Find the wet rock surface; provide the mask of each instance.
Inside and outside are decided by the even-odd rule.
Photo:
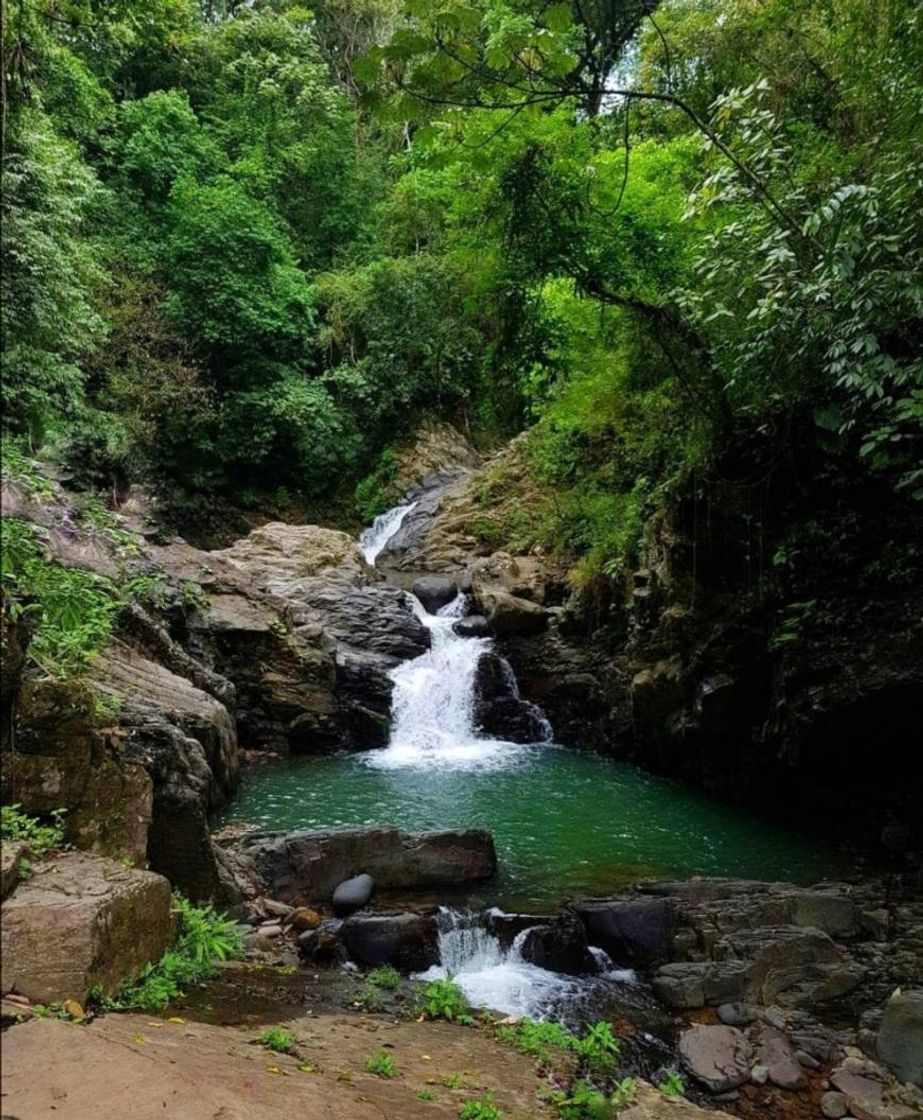
[[[343,922],[340,933],[343,944],[352,959],[364,965],[373,967],[389,964],[405,972],[422,971],[438,962],[437,930],[435,918],[431,915],[403,912],[397,913],[354,914]]]
[[[372,876],[379,890],[429,890],[488,880],[497,870],[496,854],[491,833],[481,830],[445,831],[413,834],[392,828],[371,826],[284,833],[258,833],[245,836],[237,847],[235,855],[271,897],[297,905],[330,899],[339,884],[356,874]]]

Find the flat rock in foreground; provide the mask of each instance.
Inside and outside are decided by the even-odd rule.
[[[171,941],[173,925],[170,910],[170,885],[164,877],[151,872],[129,869],[112,860],[82,852],[72,852],[35,864],[31,877],[20,883],[0,909],[2,932],[2,990],[13,990],[37,1002],[59,1002],[69,998],[84,1003],[91,988],[98,984],[109,995],[126,979],[137,976],[147,962],[158,960]]]
[[[11,1028],[4,1037],[3,1109],[21,1120],[43,1120],[59,1114],[71,1120],[98,1120],[102,1115],[140,1120],[277,1120],[282,1116],[304,1120],[457,1120],[462,1103],[490,1088],[503,1115],[511,1120],[553,1120],[554,1110],[537,1096],[548,1083],[537,1073],[534,1059],[493,1041],[486,1034],[448,1023],[371,1021],[355,1016],[315,1016],[286,1023],[298,1040],[295,1054],[273,1054],[252,1043],[264,1024],[243,1028],[214,1026],[186,1021],[155,1022],[148,1016],[129,1014],[103,1017],[80,1029],[54,1020],[36,1020]],[[669,1100],[640,1082],[635,1102],[620,1114],[620,1120],[730,1120],[725,1112],[704,1111],[684,1100]],[[397,1077],[386,1080],[364,1070],[365,1059],[382,1046],[396,1063]],[[465,1070],[463,1087],[449,1091],[438,1080]],[[420,1100],[417,1095],[425,1088],[434,1099]],[[310,1072],[298,1067],[309,1061]]]
[[[447,888],[491,878],[496,873],[497,861],[492,835],[486,830],[437,831],[413,834],[392,827],[372,826],[291,832],[261,833],[244,838],[238,850],[238,858],[262,885],[266,895],[296,905],[316,900],[327,900],[340,882],[362,873],[370,874],[380,890],[425,890]]]

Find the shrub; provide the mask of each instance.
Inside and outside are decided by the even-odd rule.
[[[428,982],[417,1000],[417,1011],[429,1019],[443,1019],[469,1024],[473,1021],[467,1001],[460,989],[449,977]]]
[[[500,1109],[494,1105],[492,1093],[486,1093],[480,1097],[468,1100],[459,1111],[459,1120],[501,1120],[502,1114]]]
[[[258,1043],[275,1052],[288,1054],[293,1051],[297,1043],[297,1039],[294,1033],[283,1028],[273,1026],[264,1030],[257,1038]]]
[[[62,809],[55,810],[50,814],[52,824],[42,824],[39,818],[30,816],[20,811],[20,804],[1,807],[0,812],[0,831],[4,840],[19,841],[27,844],[33,855],[40,856],[62,845],[64,837],[64,825],[63,820],[66,810]]]
[[[380,1077],[387,1079],[394,1079],[397,1075],[397,1069],[393,1058],[383,1050],[369,1056],[366,1060],[364,1066],[366,1071]]]
[[[98,989],[92,994],[104,1010],[142,1009],[148,1011],[158,1011],[180,995],[185,986],[202,982],[216,973],[215,962],[233,958],[242,954],[242,935],[237,924],[209,906],[197,907],[181,896],[174,894],[174,906],[180,917],[180,931],[175,946],[158,961],[149,963],[137,980],[126,983],[115,996],[106,997]]]
[[[386,965],[372,970],[368,973],[366,978],[368,983],[389,991],[395,991],[399,986],[401,981],[401,977],[397,970],[390,965]]]
[[[551,1048],[573,1051],[580,1045],[580,1040],[562,1025],[554,1022],[536,1022],[526,1018],[514,1025],[498,1026],[496,1033],[498,1040],[517,1049],[521,1053],[532,1055],[547,1063],[551,1056]]]

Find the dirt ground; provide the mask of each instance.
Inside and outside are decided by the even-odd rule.
[[[274,1120],[289,1116],[301,1120],[418,1120],[457,1116],[465,1101],[489,1089],[508,1120],[529,1120],[551,1116],[536,1094],[543,1084],[535,1071],[534,1062],[470,1030],[447,1023],[393,1022],[347,1014],[300,1018],[281,1024],[294,1032],[299,1042],[293,1055],[278,1055],[253,1042],[260,1029],[210,1025],[177,1019],[167,1021],[137,1014],[105,1015],[86,1026],[49,1019],[35,1019],[9,1028],[2,1037],[2,1120],[46,1120],[58,1116],[76,1120]],[[394,1059],[398,1075],[390,1081],[364,1071],[366,1058],[382,1049]],[[447,1087],[442,1080],[460,1078],[460,1088]],[[419,1100],[420,1092],[436,1096],[434,1100]]]

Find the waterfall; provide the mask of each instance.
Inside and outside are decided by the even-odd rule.
[[[530,963],[523,958],[521,951],[530,929],[520,931],[508,948],[503,950],[499,937],[489,928],[488,920],[491,915],[502,917],[502,911],[494,910],[487,914],[441,908],[437,916],[440,964],[415,977],[421,981],[451,976],[473,1008],[487,1007],[501,1013],[538,1019],[556,1018],[611,989],[612,983],[634,982],[635,975],[627,970],[615,971],[608,957],[601,949],[591,949],[600,967],[600,975],[595,977],[575,977],[552,972]]]
[[[432,615],[415,596],[410,596],[415,615],[430,632],[430,648],[420,656],[397,666],[390,674],[393,684],[390,740],[387,749],[367,756],[370,765],[381,768],[409,766],[449,766],[459,768],[504,764],[522,754],[523,746],[479,735],[475,722],[475,693],[478,659],[491,648],[491,639],[463,637],[455,633],[454,622],[464,614],[468,601],[461,592],[455,598]],[[359,540],[367,560],[372,563],[415,505],[401,505],[381,515]],[[550,741],[551,729],[536,708],[537,741]],[[519,696],[511,668],[504,662],[512,696]]]
[[[415,507],[417,503],[414,502],[397,506],[376,517],[371,525],[361,533],[359,540],[359,544],[365,558],[370,565],[374,565],[379,554],[391,538],[397,533],[406,517]]]

